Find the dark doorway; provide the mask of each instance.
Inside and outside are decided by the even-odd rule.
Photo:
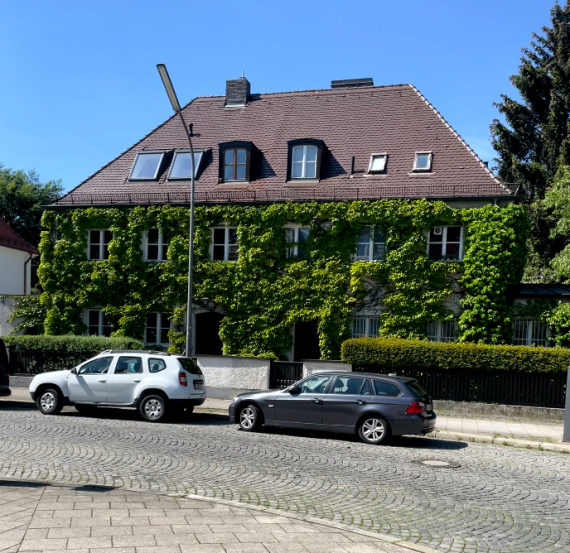
[[[320,354],[318,330],[317,321],[309,321],[307,322],[300,322],[295,324],[294,358],[294,361],[299,361],[302,359],[320,359]]]
[[[219,313],[209,312],[196,315],[195,354],[218,355],[222,355],[222,351],[223,343],[219,336],[220,323],[225,316]]]

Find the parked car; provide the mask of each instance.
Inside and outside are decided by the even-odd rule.
[[[9,366],[7,350],[4,341],[0,338],[0,397],[7,397],[11,395],[11,391],[9,387]]]
[[[358,435],[363,442],[373,444],[385,443],[391,436],[426,434],[435,430],[436,417],[431,398],[415,379],[366,373],[322,372],[308,377],[285,389],[244,393],[237,396],[229,408],[230,423],[238,423],[243,431],[254,431],[262,425],[280,427],[319,430]]]
[[[59,413],[65,404],[73,404],[79,412],[88,412],[100,406],[129,407],[137,408],[144,419],[154,422],[162,419],[168,410],[184,410],[188,413],[205,401],[205,386],[204,377],[199,367],[192,359],[162,352],[148,351],[108,350],[70,370],[54,371],[35,376],[30,384],[29,391],[39,410],[46,415]]]

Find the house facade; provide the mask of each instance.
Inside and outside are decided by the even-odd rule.
[[[196,354],[273,354],[287,359],[337,358],[341,342],[351,336],[398,335],[448,341],[460,339],[496,343],[511,341],[513,320],[505,288],[518,284],[524,261],[526,221],[513,187],[500,182],[422,94],[413,85],[373,86],[371,80],[333,81],[331,89],[254,95],[246,78],[226,82],[226,96],[197,98],[184,107],[184,118],[192,124],[196,173],[196,207],[194,321]],[[45,332],[142,336],[148,345],[181,348],[184,339],[187,268],[190,156],[186,135],[178,118],[172,117],[55,203],[45,212],[39,275],[48,312]]]

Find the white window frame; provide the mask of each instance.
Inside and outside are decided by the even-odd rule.
[[[299,253],[299,233],[300,229],[304,229],[308,230],[307,241],[304,243],[307,244],[311,231],[311,227],[307,226],[292,224],[288,224],[283,227],[285,231],[286,251],[286,257],[289,259],[293,258],[298,257]],[[293,241],[287,241],[287,230],[293,230]],[[307,253],[307,249],[305,246],[305,250]]]
[[[105,314],[101,308],[89,308],[85,310],[84,320],[86,327],[85,335],[90,336],[89,330],[92,325],[90,325],[90,312],[98,312],[98,317],[97,332],[96,336],[106,336],[103,332],[104,327],[109,327],[110,332],[109,335],[112,333],[113,329],[110,320],[106,326],[104,323]]]
[[[413,171],[416,172],[429,172],[432,170],[433,152],[431,151],[416,151],[415,153]],[[428,159],[429,163],[427,168],[418,168],[418,155],[428,155]]]
[[[544,322],[537,319],[529,318],[513,318],[513,345],[526,346],[531,347],[537,345],[540,347],[550,347],[549,339],[551,335],[551,331]],[[524,343],[520,343],[520,341],[515,338],[515,328],[517,323],[527,322],[526,334],[526,338],[524,339]],[[545,327],[545,333],[544,344],[535,344],[533,338],[534,331],[536,324]]]
[[[304,179],[315,180],[319,178],[318,172],[319,154],[319,146],[311,144],[306,144],[302,145],[301,144],[291,147],[291,165],[290,170],[291,180],[300,180]],[[314,148],[316,153],[315,158],[314,164],[315,170],[315,175],[311,177],[306,176],[307,163],[313,163],[313,161],[307,162],[307,148]],[[302,161],[294,161],[296,149],[303,149],[303,157]],[[301,176],[297,176],[297,177],[293,175],[294,171],[293,172],[294,165],[301,163]]]
[[[164,262],[169,261],[167,257],[162,258],[163,247],[166,246],[168,249],[169,243],[164,236],[164,232],[159,230],[158,232],[158,243],[150,243],[149,238],[149,232],[145,231],[143,234],[143,258],[145,262]],[[158,259],[148,259],[148,247],[151,245],[158,245]],[[157,230],[159,229],[148,229],[151,230]]]
[[[369,247],[369,254],[367,258],[361,257],[358,256],[358,245],[366,243],[360,241],[360,230],[357,238],[357,242],[356,251],[353,257],[353,261],[373,261],[384,262],[386,258],[386,236],[383,229],[380,227],[377,229],[383,234],[384,238],[384,242],[380,242],[384,244],[384,251],[383,258],[378,260],[374,260],[375,250],[375,239],[376,225],[364,225],[360,228],[369,228],[369,239],[368,243]]]
[[[210,252],[210,260],[213,261],[236,262],[239,257],[239,240],[237,244],[230,244],[229,241],[231,231],[237,231],[237,227],[233,226],[216,226],[211,228]],[[224,260],[214,260],[214,245],[220,246],[221,244],[218,243],[214,244],[214,230],[225,229],[224,240]],[[230,246],[237,245],[237,257],[235,260],[229,259]]]
[[[380,316],[370,316],[356,315],[352,317],[351,330],[352,338],[367,337],[378,337],[380,325]],[[358,326],[362,327],[357,329]]]
[[[105,245],[107,248],[107,252],[110,243],[114,238],[114,233],[108,229],[87,229],[87,247],[86,254],[88,260],[99,261],[103,261],[107,259],[104,257]],[[99,258],[90,258],[91,250],[91,232],[100,232],[99,236],[100,240],[99,244]],[[105,243],[104,240],[104,232],[111,232],[111,238],[109,242]]]
[[[451,321],[433,321],[427,324],[426,333],[427,339],[431,341],[447,343],[454,343],[457,341],[458,327],[457,322],[455,319]],[[449,334],[450,325],[453,330],[453,335]]]
[[[163,342],[160,340],[162,328],[172,329],[172,316],[165,312],[151,312],[146,315],[153,314],[157,315],[157,327],[149,327],[146,321],[145,324],[144,336],[143,340],[145,345],[169,345],[170,341]],[[151,342],[147,341],[147,329],[152,328],[156,330],[157,341]],[[168,327],[162,325],[163,315],[166,315],[169,320]]]
[[[458,259],[449,259],[433,260],[436,261],[459,262],[463,261],[464,245],[464,225],[435,225],[428,231],[427,238],[427,247],[428,259],[429,257],[429,248],[431,244],[439,245],[440,243],[442,246],[442,256],[446,249],[447,243],[447,229],[451,227],[455,228],[459,226],[460,230],[459,253]],[[431,230],[437,228],[442,228],[442,242],[431,242],[430,239]]]
[[[158,174],[163,164],[164,160],[165,152],[163,151],[141,151],[136,154],[129,176],[129,181],[148,181],[157,180]],[[152,154],[156,155],[160,154],[161,156],[158,163],[153,177],[133,177],[133,173],[138,161],[139,156],[149,155],[147,154]]]
[[[385,153],[372,153],[370,157],[368,172],[371,175],[384,173],[386,169],[388,155],[384,152]],[[374,159],[379,157],[383,157],[383,163],[381,169],[372,169]]]
[[[174,168],[177,156],[180,154],[186,154],[191,155],[191,151],[188,149],[175,150],[175,152],[168,172],[168,180],[191,180],[191,172],[186,176],[173,176],[172,172]],[[200,150],[194,150],[194,178],[197,179],[200,167],[203,159],[204,151]]]

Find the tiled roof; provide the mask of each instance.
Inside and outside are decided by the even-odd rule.
[[[0,246],[23,251],[35,254],[39,253],[37,249],[24,240],[0,217]]]
[[[347,89],[332,89],[281,93],[253,94],[245,108],[224,108],[224,97],[198,97],[183,108],[185,120],[192,124],[195,133],[194,148],[208,150],[203,169],[196,183],[196,202],[306,200],[441,197],[492,197],[513,195],[513,189],[500,183],[486,166],[415,87],[407,85]],[[187,140],[179,118],[173,116],[124,153],[87,179],[61,200],[59,204],[144,203],[187,203],[188,181],[167,181],[168,167],[164,168],[158,180],[130,182],[128,178],[137,152],[148,150],[171,150],[188,148]],[[319,183],[287,183],[288,141],[301,138],[321,139],[328,150]],[[248,184],[219,184],[218,144],[237,140],[251,141],[262,154],[258,168],[252,166],[252,181]],[[433,151],[433,164],[431,173],[413,173],[415,151]],[[387,172],[383,175],[367,175],[370,154],[388,152]],[[354,155],[354,175],[350,171]]]

